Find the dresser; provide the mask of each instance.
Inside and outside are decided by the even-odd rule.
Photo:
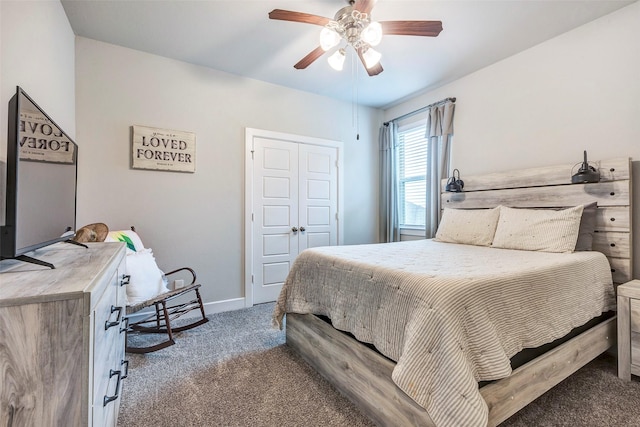
[[[88,248],[66,243],[58,243],[27,254],[31,257],[54,264],[54,269],[14,260],[0,261],[0,426],[116,426],[123,381],[129,371],[124,352],[126,323],[124,319],[126,302],[125,287],[128,279],[125,275],[125,248],[123,243],[87,243]]]

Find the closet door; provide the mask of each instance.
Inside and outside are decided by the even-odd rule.
[[[337,148],[329,147],[299,144],[299,203],[298,210],[300,227],[298,247],[299,251],[313,247],[337,245]]]
[[[307,248],[338,244],[338,187],[337,148],[287,140],[255,137],[253,141],[252,180],[252,212],[251,269],[253,304],[275,301],[298,253]]]
[[[258,138],[254,139],[253,183],[253,269],[252,273],[253,285],[253,304],[276,300],[290,267],[298,252],[298,144],[291,142]]]

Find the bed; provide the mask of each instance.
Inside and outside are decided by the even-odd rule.
[[[609,317],[514,370],[509,359],[520,354],[520,350],[549,343],[615,307],[612,282],[621,283],[631,279],[630,159],[615,159],[598,162],[602,177],[598,184],[564,185],[569,182],[571,164],[465,178],[464,193],[442,193],[442,207],[486,214],[505,206],[525,208],[575,208],[558,211],[582,215],[582,206],[596,201],[593,251],[557,254],[426,240],[379,245],[314,249],[302,253],[296,260],[278,301],[274,317],[277,322],[286,311],[287,342],[379,425],[497,425],[611,346],[615,335],[615,317]]]

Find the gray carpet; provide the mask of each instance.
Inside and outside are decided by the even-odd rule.
[[[210,322],[194,329],[176,334],[176,345],[145,355],[128,354],[130,374],[125,380],[118,424],[122,427],[147,426],[306,426],[373,426],[371,422],[286,346],[284,333],[271,328],[270,320],[273,304],[263,304],[251,308],[209,316]],[[605,355],[595,360],[507,421],[504,426],[640,426],[640,383],[636,377],[631,383],[617,379],[615,358]]]

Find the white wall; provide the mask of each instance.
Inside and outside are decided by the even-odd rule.
[[[1,0],[0,5],[0,195],[0,224],[4,224],[4,192],[5,187],[8,102],[16,92],[16,86],[20,86],[72,139],[75,135],[75,91],[74,60],[75,52],[74,41],[75,37],[60,1],[13,1]]]
[[[356,141],[350,104],[88,39],[79,37],[76,42],[77,142],[79,146],[79,224],[103,221],[113,230],[135,225],[147,246],[153,249],[159,263],[165,270],[186,265],[195,267],[203,284],[203,299],[207,302],[236,299],[243,296],[244,240],[244,129],[248,127],[342,141],[345,147],[345,244],[374,242],[377,238],[377,127],[382,115],[380,110],[360,108],[360,140]],[[130,126],[134,124],[196,133],[196,174],[137,170],[130,169]]]
[[[640,4],[638,2],[428,93],[423,94],[385,111],[384,119],[389,120],[445,97],[457,97],[455,119],[455,134],[452,149],[453,166],[462,171],[460,176],[510,170],[516,168],[578,162],[582,160],[582,150],[587,149],[591,159],[626,157],[634,158],[634,224],[640,223]],[[635,275],[640,278],[640,226],[634,228]]]

